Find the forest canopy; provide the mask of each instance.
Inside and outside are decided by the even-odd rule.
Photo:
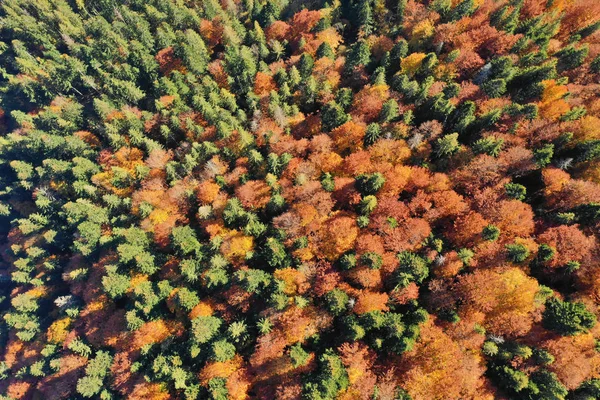
[[[34,399],[381,400],[585,400],[600,399],[600,83],[600,1],[583,0],[3,0],[0,9],[0,400]]]

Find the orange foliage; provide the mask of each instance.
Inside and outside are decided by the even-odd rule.
[[[454,228],[448,231],[448,235],[457,247],[468,247],[478,242],[481,238],[481,234],[483,230],[489,223],[477,212],[472,211],[457,218],[454,223]]]
[[[200,316],[211,316],[214,312],[213,308],[209,302],[205,301],[202,301],[196,305],[190,312],[188,316],[190,320],[192,320]]]
[[[236,196],[240,201],[244,207],[252,209],[260,209],[267,205],[271,196],[271,189],[263,180],[251,180],[236,188]]]
[[[223,362],[212,362],[205,365],[200,372],[199,378],[203,385],[206,385],[211,379],[216,378],[227,378],[230,376],[241,367],[243,363],[243,359],[240,355],[236,355],[233,359]]]
[[[329,261],[333,261],[347,251],[353,248],[356,239],[359,231],[355,219],[347,216],[337,215],[325,222],[319,231],[317,235],[315,246],[319,249],[321,254]]]
[[[500,229],[501,233],[505,237],[524,236],[528,236],[533,233],[534,225],[534,214],[530,205],[526,203],[516,200],[504,200],[496,204],[486,217]]]
[[[380,113],[384,103],[389,97],[389,87],[384,84],[382,85],[368,86],[364,88],[354,96],[351,111],[352,115],[365,121],[371,122],[377,119]]]
[[[484,269],[477,269],[473,274],[461,276],[456,286],[457,295],[462,299],[463,303],[461,311],[465,315],[482,312],[485,316],[484,325],[493,334],[522,335],[530,329],[533,322],[533,314],[536,308],[535,297],[539,289],[538,281],[528,276],[520,268],[512,267],[510,268]]]
[[[205,181],[198,185],[197,190],[197,197],[198,201],[204,204],[209,204],[213,202],[217,196],[220,190],[220,186],[213,182],[209,181]]]
[[[181,60],[176,58],[172,47],[168,47],[158,51],[155,58],[159,65],[159,68],[164,75],[169,75],[172,71],[176,70],[185,73],[185,68],[183,65]]]
[[[286,38],[291,29],[291,26],[283,21],[277,20],[270,25],[266,30],[265,33],[268,40],[277,40],[281,41]]]
[[[362,149],[364,136],[366,131],[366,125],[363,123],[357,123],[353,121],[349,121],[331,131],[331,136],[334,142],[334,145],[338,153],[354,152]]]
[[[305,292],[308,288],[306,277],[302,272],[296,269],[287,267],[289,268],[280,269],[274,270],[273,276],[277,279],[281,280],[285,283],[284,292],[285,293],[290,296],[297,294],[301,294]]]
[[[413,399],[426,400],[424,399],[438,400],[466,398],[474,398],[481,393],[482,378],[484,370],[483,361],[477,353],[465,351],[440,328],[430,321],[421,327],[420,337],[413,351],[403,355],[401,365],[406,366],[406,370],[401,373],[401,384]]]
[[[556,254],[547,264],[552,267],[563,267],[567,262],[572,261],[580,262],[585,261],[589,261],[592,252],[594,251],[596,243],[593,237],[589,237],[585,235],[575,226],[560,225],[562,226],[550,228],[538,237],[539,243],[543,243],[552,247],[556,250]]]
[[[591,332],[574,336],[559,336],[544,343],[543,347],[547,349],[555,358],[555,362],[549,366],[549,369],[555,373],[561,381],[568,389],[572,390],[576,388],[584,381],[597,376],[600,372],[600,354],[595,349],[596,340]]]
[[[541,82],[544,84],[544,88],[539,106],[539,112],[544,117],[553,120],[557,120],[562,115],[570,110],[568,103],[563,98],[568,92],[566,85],[557,85],[555,80],[548,80]]]
[[[356,300],[353,310],[356,314],[363,314],[372,311],[388,311],[387,303],[389,299],[388,293],[382,293],[367,291],[361,291],[359,295]]]
[[[359,343],[344,343],[338,349],[343,363],[347,371],[350,385],[346,393],[339,398],[348,400],[355,399],[371,399],[372,397],[377,378],[371,369],[375,360],[375,355],[366,345]]]
[[[158,319],[143,324],[140,329],[134,332],[131,344],[133,349],[140,349],[146,345],[160,343],[179,329],[177,323],[171,322],[166,322],[162,319]]]
[[[258,71],[255,77],[254,91],[257,95],[262,96],[268,95],[272,90],[276,89],[276,84],[272,76],[265,73]]]

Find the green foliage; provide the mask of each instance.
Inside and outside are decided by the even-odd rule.
[[[550,164],[551,161],[554,154],[554,144],[547,144],[535,150],[534,151],[534,158],[537,165],[541,168],[545,167]]]
[[[303,397],[307,399],[471,397],[481,395],[482,374],[491,381],[484,395],[520,399],[588,399],[600,397],[600,384],[593,378],[577,388],[545,369],[561,356],[561,368],[572,368],[552,343],[557,334],[576,335],[593,330],[597,316],[585,307],[593,288],[600,208],[596,196],[600,141],[594,129],[599,110],[594,98],[600,61],[594,46],[600,22],[588,20],[596,4],[512,0],[501,2],[434,0],[424,2],[368,0],[321,2],[266,1],[14,0],[0,3],[0,333],[2,397],[110,399],[135,396],[203,399]],[[501,285],[462,285],[480,271],[519,271]],[[446,352],[457,359],[445,366],[419,356],[429,343],[447,361]],[[480,337],[483,368],[468,368],[479,355],[459,340],[457,331],[475,344]],[[500,287],[527,287],[517,301],[493,302],[506,297]],[[399,369],[387,375],[390,356],[413,350]],[[534,348],[541,325],[552,331],[543,348]],[[360,127],[346,138],[338,127],[351,121]],[[554,233],[553,248],[535,238]],[[297,370],[280,374],[285,363]],[[419,341],[422,326],[428,337]],[[450,330],[436,337],[439,327]]]
[[[486,154],[494,157],[498,157],[502,148],[504,144],[504,140],[500,138],[496,139],[497,138],[491,137],[487,137],[477,140],[473,145],[473,151],[478,154]]]
[[[210,316],[201,316],[192,320],[191,332],[195,341],[202,344],[208,342],[215,337],[220,328],[222,324],[222,320],[216,317]]]
[[[348,375],[339,356],[338,356],[331,350],[327,350],[324,354],[319,357],[318,364],[318,369],[311,380],[304,385],[303,393],[306,398],[311,399],[334,399],[339,393],[347,388],[349,384]]]
[[[373,174],[362,174],[356,177],[356,184],[357,189],[361,194],[366,195],[373,195],[377,193],[381,189],[385,183],[385,177],[380,173],[375,173]]]
[[[343,291],[339,289],[334,289],[325,295],[325,303],[328,310],[332,315],[337,316],[345,312],[348,306],[349,296]]]
[[[369,46],[367,42],[363,40],[360,40],[355,43],[351,45],[347,52],[345,66],[345,72],[348,74],[352,73],[355,67],[364,66],[368,64],[370,60],[370,50]]]
[[[460,145],[458,141],[458,133],[453,133],[444,136],[444,137],[437,139],[436,144],[435,154],[441,158],[450,156],[459,150]]]
[[[587,56],[589,52],[589,47],[586,45],[577,48],[571,45],[562,49],[555,54],[558,59],[557,69],[562,70],[570,70],[581,66],[583,62]]]
[[[227,361],[231,359],[235,356],[236,350],[235,346],[225,340],[220,340],[212,343],[212,357],[215,361],[219,362],[223,362]]]
[[[491,241],[495,241],[499,238],[500,234],[500,229],[497,227],[493,225],[488,225],[483,229],[482,234],[483,238],[486,240]]]
[[[305,351],[300,344],[296,344],[290,348],[290,357],[292,361],[292,365],[296,368],[306,365],[310,354]]]
[[[526,187],[520,184],[511,183],[507,183],[505,186],[506,195],[511,198],[516,200],[520,200],[521,201],[525,199],[526,195]]]
[[[556,298],[551,298],[546,304],[546,308],[543,315],[543,323],[546,328],[557,332],[563,335],[574,335],[585,332],[594,327],[596,323],[596,317],[592,312],[588,311],[583,303],[563,301]]]
[[[348,121],[350,118],[344,111],[342,107],[335,102],[328,102],[323,108],[321,115],[322,123],[324,131],[330,131]]]
[[[420,284],[429,276],[429,268],[426,261],[419,256],[413,253],[404,251],[398,254],[399,265],[395,272],[394,283],[400,287],[405,287],[412,281]]]
[[[522,244],[515,243],[511,244],[506,245],[507,256],[509,260],[515,263],[521,263],[525,261],[529,257],[530,253],[529,250]]]

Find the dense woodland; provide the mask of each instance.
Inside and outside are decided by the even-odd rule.
[[[589,0],[3,0],[0,9],[0,399],[99,399],[464,400],[473,399],[600,400],[600,58],[600,1]]]

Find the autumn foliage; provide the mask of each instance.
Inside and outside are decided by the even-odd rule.
[[[371,400],[490,400],[494,399],[573,400],[600,398],[600,98],[600,1],[588,0],[516,0],[182,1],[168,0],[122,1],[5,0],[0,9],[0,399]]]

